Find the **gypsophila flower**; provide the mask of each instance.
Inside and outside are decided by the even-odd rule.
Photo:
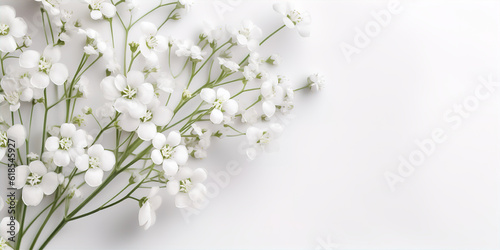
[[[171,177],[167,183],[166,189],[168,193],[175,196],[175,203],[176,207],[181,208],[191,207],[196,208],[200,208],[202,204],[206,199],[207,188],[201,183],[207,178],[207,174],[204,169],[200,168],[193,170],[187,167],[182,167],[172,179]]]
[[[91,11],[90,14],[92,19],[97,20],[104,18],[112,18],[116,13],[116,7],[112,4],[104,0],[85,0],[88,4]]]
[[[257,127],[251,126],[247,129],[246,134],[247,139],[249,144],[249,147],[246,152],[248,158],[252,160],[256,157],[259,152],[267,150],[273,151],[277,146],[275,142],[276,138],[281,134],[283,129],[281,125],[276,123],[270,125],[269,129],[262,129]]]
[[[323,75],[317,73],[312,75],[307,78],[308,85],[310,89],[315,91],[319,91],[323,89],[325,84],[325,79]]]
[[[249,20],[245,20],[240,27],[236,29],[231,27],[232,26],[228,27],[229,32],[235,37],[238,44],[242,46],[247,47],[249,51],[253,51],[256,50],[259,45],[259,40],[262,36],[262,32],[260,28],[254,24],[253,23],[253,22]]]
[[[219,64],[220,64],[222,69],[226,72],[231,73],[238,71],[240,67],[238,64],[232,61],[224,59],[225,58],[218,57]]]
[[[187,11],[189,11],[192,6],[194,3],[194,1],[192,0],[178,0],[178,6],[179,8],[183,8]]]
[[[68,165],[71,161],[75,161],[76,157],[83,154],[85,148],[88,144],[87,139],[87,135],[85,131],[81,129],[77,130],[75,125],[70,123],[65,123],[60,126],[59,136],[52,136],[47,139],[45,145],[46,150],[50,152],[54,152],[53,159],[55,165],[64,167]]]
[[[6,240],[2,237],[0,237],[0,249],[5,250],[13,250],[13,248],[12,248],[8,245],[8,241]]]
[[[180,144],[181,142],[181,136],[178,131],[173,131],[169,133],[168,137],[160,133],[156,134],[152,142],[154,148],[151,153],[151,160],[157,165],[162,165],[163,169],[167,175],[172,175],[176,173],[180,165],[186,164],[188,157],[187,150],[185,146]]]
[[[176,44],[178,48],[175,52],[177,56],[182,57],[182,56],[186,57],[190,57],[193,61],[199,61],[203,60],[204,53],[199,46],[193,45],[193,42],[189,40],[186,40],[182,41],[177,41]]]
[[[16,17],[16,12],[14,8],[10,6],[6,5],[2,5],[0,8],[0,51],[6,53],[15,51],[18,48],[15,38],[21,38],[26,34],[27,30],[27,26],[23,18]]]
[[[103,146],[99,144],[95,144],[88,148],[87,154],[83,154],[76,157],[75,161],[75,165],[79,171],[85,171],[85,181],[89,186],[94,187],[99,186],[102,182],[104,172],[109,171],[114,167],[115,163],[115,156],[111,151],[105,150]]]
[[[37,154],[33,152],[30,152],[27,156],[30,161],[33,161],[41,159],[39,158],[41,157]]]
[[[238,110],[238,103],[234,100],[229,98],[231,97],[229,92],[223,88],[217,89],[217,93],[214,89],[203,88],[200,94],[202,99],[209,104],[212,105],[213,109],[210,115],[210,120],[215,124],[220,124],[223,119],[223,112],[224,112],[230,115],[234,115]]]
[[[60,9],[60,5],[62,2],[62,0],[34,0],[42,3],[44,9],[47,10],[48,13],[53,16],[59,15],[61,11]]]
[[[160,206],[162,202],[161,197],[157,195],[159,188],[156,186],[152,187],[148,196],[142,198],[140,202],[140,208],[138,216],[139,225],[144,227],[144,231],[148,229],[155,224],[156,220],[156,211]]]
[[[53,193],[56,189],[59,184],[57,174],[54,172],[48,172],[46,168],[42,161],[37,160],[32,162],[28,165],[21,165],[16,168],[15,179],[15,186],[18,190],[22,188],[22,198],[24,203],[28,206],[37,206],[42,200],[45,195],[49,195]]]
[[[139,48],[143,56],[149,59],[157,60],[157,55],[153,52],[164,52],[168,47],[168,43],[167,39],[163,36],[157,34],[158,31],[156,26],[152,23],[148,22],[142,22],[141,25],[142,36],[139,40]]]
[[[19,58],[19,65],[24,68],[33,70],[31,79],[31,83],[34,87],[42,89],[46,88],[49,84],[51,80],[55,85],[61,85],[67,80],[68,76],[68,71],[67,67],[63,64],[57,62],[60,60],[61,54],[59,48],[51,46],[47,46],[44,51],[42,55],[36,51],[32,50],[27,50],[22,53]]]
[[[2,160],[6,153],[9,145],[9,138],[15,142],[15,148],[18,148],[25,144],[26,137],[26,131],[22,125],[20,124],[16,124],[12,126],[6,131],[0,130],[0,160]],[[11,140],[10,144],[13,144]]]
[[[145,82],[143,73],[137,71],[130,71],[125,79],[124,75],[110,76],[103,79],[100,86],[106,99],[114,102],[113,106],[118,112],[127,114],[133,118],[141,118],[145,116],[147,111],[147,105],[153,100],[154,92],[153,86],[149,83]]]
[[[285,25],[289,28],[296,28],[301,37],[308,37],[310,34],[310,28],[311,18],[308,12],[305,12],[297,8],[296,8],[294,4],[289,2],[285,3],[284,2],[280,2],[273,5],[274,10],[283,16],[283,21]]]

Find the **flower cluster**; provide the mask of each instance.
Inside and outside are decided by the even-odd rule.
[[[85,0],[80,3],[87,14],[84,20],[76,19],[66,2],[55,0],[36,0],[33,4],[39,4],[44,30],[41,42],[45,42],[42,52],[32,48],[26,22],[9,6],[0,6],[0,58],[2,66],[0,103],[10,115],[0,118],[0,160],[6,164],[9,140],[15,141],[16,169],[14,187],[21,191],[20,211],[45,204],[49,212],[43,224],[60,213],[63,219],[56,230],[43,242],[37,241],[42,228],[29,228],[38,231],[30,243],[32,248],[46,246],[62,226],[71,221],[117,205],[126,200],[137,201],[139,225],[147,229],[154,225],[162,200],[163,193],[174,196],[177,208],[200,207],[207,197],[207,189],[203,183],[210,171],[199,167],[199,159],[209,157],[214,140],[241,136],[248,146],[246,154],[252,160],[261,152],[272,150],[283,129],[280,118],[288,115],[295,105],[295,93],[303,89],[321,90],[325,81],[321,75],[315,74],[298,82],[274,73],[282,60],[279,55],[260,52],[261,46],[284,27],[295,28],[301,36],[309,36],[310,17],[308,13],[283,3],[274,4],[274,8],[282,17],[282,22],[269,36],[254,22],[245,19],[240,25],[216,26],[207,23],[201,33],[192,35],[197,39],[180,39],[165,31],[167,23],[180,20],[193,6],[193,0],[180,0],[167,3],[162,1],[151,10],[141,10],[138,1]],[[121,191],[96,208],[91,202],[107,185],[121,186]],[[146,19],[151,14],[164,8],[171,12],[160,25]],[[82,25],[86,22],[105,23],[109,28],[109,34]],[[69,49],[68,43],[79,47],[80,63],[65,55]],[[10,249],[11,245],[2,233],[0,240],[0,249]],[[21,215],[16,222],[24,225],[40,219],[37,215],[31,222]],[[114,33],[118,28],[124,31],[121,37]],[[118,176],[129,176],[125,184]],[[4,220],[0,225],[4,232]],[[82,213],[84,207],[90,211]]]

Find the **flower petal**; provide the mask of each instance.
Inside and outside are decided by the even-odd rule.
[[[194,170],[191,177],[190,178],[193,183],[200,183],[206,180],[207,176],[207,173],[205,169],[201,168],[198,168]]]
[[[19,63],[21,67],[26,68],[33,68],[38,67],[39,62],[40,58],[40,54],[37,51],[33,50],[25,50],[19,57]]]
[[[230,115],[234,115],[238,110],[238,104],[235,100],[231,99],[224,102],[223,107],[224,111],[228,114]]]
[[[50,70],[49,75],[50,78],[54,84],[59,85],[61,85],[67,80],[68,76],[68,70],[66,66],[64,64],[60,63],[55,63],[57,64],[53,64]]]
[[[217,88],[217,99],[218,99],[225,102],[226,101],[230,99],[230,94],[228,90],[227,92],[227,90],[223,88],[219,88],[218,90]]]
[[[90,14],[92,19],[97,20],[102,18],[102,14],[101,11],[96,10],[92,10]]]
[[[15,174],[14,188],[20,189],[20,188],[24,187],[28,177],[30,173],[29,167],[26,165],[20,165],[15,168],[16,171]]]
[[[137,97],[141,103],[145,104],[149,104],[154,98],[155,95],[153,86],[149,83],[142,83],[138,88]]]
[[[189,198],[188,194],[184,193],[178,193],[175,198],[175,204],[177,208],[183,208],[188,207],[192,204],[192,200]]]
[[[51,172],[44,175],[40,184],[41,188],[45,195],[49,195],[53,193],[56,189],[59,184],[58,180],[58,176],[55,172]]]
[[[89,168],[85,174],[85,180],[88,185],[92,187],[96,187],[102,184],[103,174],[103,170],[99,168]]]
[[[85,154],[78,156],[75,159],[75,168],[76,166],[79,171],[86,171],[89,167],[89,155]]]
[[[100,84],[100,87],[105,98],[105,99],[113,101],[120,97],[121,96],[120,92],[115,86],[115,77],[111,76],[108,76],[103,79]]]
[[[160,151],[158,149],[154,149],[153,151],[152,149],[151,156],[151,160],[152,160],[154,164],[158,165],[162,164],[163,160],[163,156],[162,156]]]
[[[9,34],[17,38],[19,38],[27,34],[27,25],[23,18],[18,17],[14,19],[13,19],[10,25],[10,30]]]
[[[44,194],[41,187],[38,185],[35,186],[27,185],[23,187],[22,194],[22,199],[24,203],[28,206],[36,206],[42,201]]]
[[[272,117],[274,114],[276,110],[276,107],[272,101],[266,101],[262,103],[262,106],[264,114],[268,117]]]
[[[153,23],[149,22],[142,22],[140,25],[142,33],[146,35],[147,36],[152,36],[156,35],[157,31],[157,28]]]
[[[165,171],[165,176],[174,176],[177,172],[179,168],[177,163],[174,160],[170,159],[165,159],[162,166],[164,171]]]
[[[30,81],[32,85],[36,88],[43,89],[47,87],[49,85],[50,81],[49,77],[47,74],[40,72],[35,72],[32,77]]]
[[[2,13],[2,15],[0,15],[0,22],[3,23],[9,23],[10,21],[16,17],[16,13],[15,9],[11,6],[7,5],[3,5],[1,6],[0,7],[0,13]]]
[[[111,151],[105,150],[102,154],[100,159],[101,163],[100,164],[100,168],[104,171],[110,171],[114,166],[116,162],[115,156]]]
[[[140,124],[140,119],[134,118],[125,113],[120,119],[118,123],[118,124],[124,131],[131,132],[136,130]]]
[[[16,51],[17,45],[13,36],[9,35],[4,35],[6,36],[0,36],[0,51],[4,52],[4,53]]]
[[[216,97],[216,94],[214,90],[213,89],[203,88],[200,94],[201,99],[210,104],[211,104],[215,101]]]
[[[76,126],[74,124],[70,123],[65,123],[61,125],[60,129],[60,133],[61,137],[65,137],[72,138],[75,134],[76,130]]]
[[[173,147],[179,145],[181,141],[181,136],[179,132],[175,131],[171,131],[168,136],[166,140],[166,144],[167,144]]]
[[[31,162],[28,167],[29,167],[30,171],[31,172],[36,174],[40,176],[44,176],[47,172],[47,169],[42,161],[38,160]]]
[[[63,167],[67,166],[70,162],[70,156],[68,152],[64,150],[58,150],[54,152],[53,162],[58,166],[63,166]]]
[[[142,72],[135,70],[131,70],[131,71],[127,73],[127,84],[131,86],[136,88],[143,84],[144,82],[144,75]]]
[[[149,203],[150,202],[145,202],[141,208],[140,207],[138,218],[140,227],[146,224],[151,218],[151,207]]]
[[[139,138],[145,141],[149,141],[153,139],[155,136],[157,132],[157,128],[155,124],[152,122],[146,122],[140,124],[137,130],[137,135],[138,133]]]
[[[171,195],[175,195],[179,192],[180,188],[180,184],[179,181],[175,180],[169,180],[166,185],[166,189],[167,193]]]
[[[107,18],[109,18],[113,17],[116,13],[116,8],[113,4],[105,2],[101,4],[101,11],[103,15]]]
[[[215,124],[219,124],[221,123],[223,119],[223,115],[221,111],[218,109],[213,109],[210,115],[210,120]]]
[[[152,143],[155,148],[157,149],[161,149],[162,147],[166,145],[167,140],[164,134],[160,133],[157,133],[153,139]]]
[[[23,145],[24,145],[26,138],[26,131],[23,125],[19,124],[16,124],[12,126],[7,130],[7,136],[15,141],[15,147],[18,148]]]
[[[53,136],[48,138],[47,139],[45,145],[45,149],[49,151],[56,151],[59,147],[59,138],[55,136]]]
[[[175,150],[173,157],[176,162],[180,165],[185,165],[188,159],[188,152],[185,146],[184,145],[180,145],[176,147]]]

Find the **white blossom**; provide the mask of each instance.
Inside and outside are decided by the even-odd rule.
[[[64,1],[60,0],[34,0],[42,3],[44,9],[47,10],[48,13],[53,16],[59,15],[61,11],[60,8],[60,4]]]
[[[17,46],[15,38],[21,38],[26,35],[27,30],[27,26],[24,20],[20,17],[16,17],[16,12],[14,8],[10,6],[6,5],[2,5],[0,8],[0,51],[6,53],[15,51],[17,48]]]
[[[58,85],[62,85],[66,81],[68,77],[68,70],[65,64],[58,63],[61,57],[61,53],[58,47],[48,46],[44,49],[44,51],[42,55],[38,52],[34,50],[27,50],[22,53],[19,58],[19,63],[21,67],[28,69],[33,69],[33,71],[31,79],[31,83],[34,87],[42,89],[46,88],[49,84],[51,80],[54,84]]]
[[[157,55],[153,52],[164,52],[168,47],[168,43],[167,39],[163,36],[157,34],[158,30],[156,26],[152,23],[148,22],[142,22],[141,27],[142,35],[139,40],[139,48],[142,55],[147,58],[152,60],[157,59]]]
[[[199,61],[203,60],[203,57],[205,54],[201,49],[199,46],[194,45],[192,41],[188,40],[183,40],[185,41],[177,41],[176,44],[178,48],[175,52],[177,56],[182,57],[189,57],[193,60],[197,60]]]
[[[4,217],[0,222],[0,237],[2,238],[0,246],[2,246],[2,244],[6,245],[6,243],[4,239],[7,239],[16,236],[18,233],[20,228],[19,226],[19,222],[15,219],[13,220],[9,217]],[[13,226],[14,230],[11,230],[11,225],[7,225],[11,223],[12,222],[15,224]],[[7,247],[6,249],[13,249],[8,247]]]
[[[105,150],[101,144],[95,144],[88,148],[87,154],[80,155],[76,157],[75,161],[75,165],[79,171],[85,171],[85,175],[84,179],[87,184],[92,187],[96,187],[102,184],[103,175],[105,171],[110,171],[114,167],[115,163],[115,156],[111,151]]]
[[[139,224],[139,225],[144,227],[144,231],[150,228],[151,226],[155,224],[156,220],[156,211],[160,206],[162,202],[162,198],[158,195],[157,194],[160,188],[156,186],[151,188],[150,192],[147,196],[142,199],[141,198],[142,205],[140,208],[138,216]]]
[[[296,28],[301,37],[308,37],[310,34],[310,28],[311,18],[309,13],[299,10],[301,9],[296,8],[294,4],[289,2],[285,3],[284,2],[280,2],[273,5],[274,10],[283,16],[283,21],[285,25],[289,28]]]
[[[219,63],[224,71],[231,73],[238,71],[240,67],[238,64],[232,61],[224,59],[224,58],[219,57],[217,58],[219,62]]]
[[[206,199],[207,188],[201,183],[207,178],[207,174],[204,169],[200,168],[193,170],[187,167],[182,167],[173,178],[170,178],[168,182],[166,188],[168,193],[175,196],[175,203],[176,207],[181,208],[192,207],[196,208],[200,208],[202,204]]]
[[[102,17],[108,18],[112,18],[116,13],[116,7],[112,4],[104,0],[85,0],[88,4],[91,11],[90,14],[92,19],[97,20],[104,18]]]
[[[238,44],[242,46],[247,47],[250,52],[256,50],[259,45],[260,39],[262,35],[261,29],[257,26],[250,20],[244,20],[241,26],[236,29],[230,26],[228,27],[228,31],[235,37]]]
[[[71,161],[75,161],[76,157],[84,153],[84,149],[88,144],[87,139],[87,135],[85,131],[81,129],[77,130],[75,125],[70,123],[63,123],[60,128],[60,132],[59,136],[52,136],[47,139],[45,145],[46,150],[50,152],[54,152],[53,159],[54,164],[58,166],[67,166]]]
[[[176,173],[180,165],[185,165],[188,159],[188,155],[187,150],[185,146],[181,144],[181,137],[180,133],[176,131],[173,131],[169,133],[168,137],[160,133],[155,136],[152,142],[154,148],[151,153],[151,160],[157,165],[162,165],[164,171],[166,175],[172,175]]]
[[[207,88],[203,88],[200,94],[202,100],[213,106],[213,110],[211,112],[210,116],[210,120],[215,124],[220,124],[223,119],[223,112],[224,112],[230,115],[234,115],[238,110],[238,103],[234,100],[229,98],[231,97],[229,92],[223,88],[217,89],[217,93],[215,90]]]
[[[276,123],[272,123],[268,129],[262,129],[257,127],[251,126],[247,128],[246,134],[247,140],[249,144],[249,148],[246,151],[247,157],[252,160],[256,157],[259,152],[264,151],[273,151],[277,146],[274,140],[281,134],[283,129],[281,125]]]
[[[319,91],[323,89],[325,84],[325,77],[322,75],[318,73],[317,73],[308,77],[307,82],[308,80],[308,85],[310,89],[315,91]]]
[[[42,200],[45,195],[49,195],[53,193],[56,189],[59,184],[57,174],[54,172],[48,172],[46,168],[42,161],[37,160],[32,162],[28,165],[22,165],[17,167],[15,174],[16,177],[14,186],[18,189],[22,189],[22,199],[24,203],[28,206],[37,206]]]

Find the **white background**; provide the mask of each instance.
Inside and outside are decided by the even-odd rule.
[[[500,80],[499,1],[401,1],[401,14],[393,15],[389,24],[348,63],[339,46],[344,42],[352,45],[357,28],[364,29],[366,24],[374,20],[370,12],[387,9],[387,1],[301,1],[302,6],[313,16],[312,37],[302,40],[294,30],[283,30],[259,51],[263,54],[278,52],[283,58],[281,73],[295,80],[298,85],[309,73],[322,72],[327,78],[326,88],[320,93],[298,93],[294,119],[289,121],[280,140],[281,147],[278,153],[263,155],[250,163],[237,149],[241,143],[240,139],[215,140],[209,159],[200,163],[214,176],[229,164],[238,164],[242,169],[241,173],[231,176],[229,184],[222,186],[206,208],[191,216],[183,215],[165,194],[163,206],[158,211],[156,225],[146,232],[137,225],[138,207],[134,202],[96,214],[86,219],[69,223],[50,245],[48,249],[281,249],[327,249],[332,242],[340,249],[500,249],[499,179],[498,168],[500,163],[499,92],[480,102],[476,110],[455,129],[442,117],[455,106],[473,95],[481,76]],[[193,35],[200,30],[203,19],[223,24],[234,23],[244,18],[250,18],[268,34],[281,25],[281,19],[272,11],[272,1],[245,1],[231,6],[232,1],[206,1],[197,3],[182,22],[170,24],[164,34],[170,35],[179,32]],[[414,141],[429,138],[436,127],[445,131],[447,139],[409,176],[392,191],[384,175],[389,171],[397,173],[400,156],[407,158],[417,147]],[[31,16],[39,10],[35,2],[0,1],[24,8],[18,10],[18,15]],[[96,25],[88,16],[87,7],[80,3],[75,3],[86,15],[85,24]],[[166,14],[165,10],[148,20],[159,23]],[[229,11],[222,13],[216,11],[217,6],[226,6]],[[78,55],[64,54],[77,64]],[[207,183],[217,184],[210,177]]]

